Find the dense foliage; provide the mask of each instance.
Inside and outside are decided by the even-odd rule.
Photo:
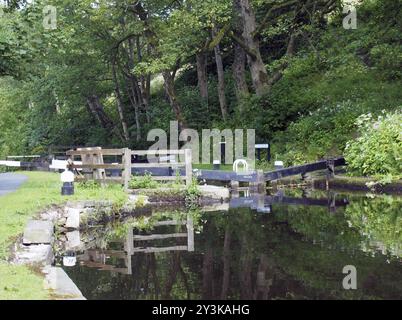
[[[372,114],[366,114],[359,117],[357,123],[359,130],[360,136],[347,144],[345,154],[349,167],[350,171],[359,175],[385,175],[396,176],[401,174],[402,170],[402,115],[400,111],[395,113],[384,115],[372,120]]]
[[[145,148],[150,144],[146,139],[147,131],[153,128],[169,129],[169,120],[177,119],[181,126],[200,130],[204,128],[255,128],[258,142],[271,142],[274,158],[294,164],[343,153],[348,141],[352,141],[360,134],[355,122],[360,115],[371,113],[375,118],[383,111],[390,114],[402,106],[401,73],[402,67],[401,22],[401,2],[391,0],[363,0],[357,6],[357,29],[343,29],[343,1],[331,0],[274,1],[270,0],[175,1],[159,0],[130,1],[50,0],[27,4],[23,1],[11,1],[9,6],[2,8],[0,23],[0,157],[12,153],[47,153],[50,146],[93,145]],[[53,5],[57,10],[57,27],[49,30],[43,26],[45,5]],[[378,174],[378,167],[355,171],[361,174]],[[400,172],[400,166],[389,163],[392,168],[385,169],[386,173]],[[353,170],[362,164],[352,161]]]

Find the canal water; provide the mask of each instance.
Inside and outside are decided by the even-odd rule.
[[[142,215],[135,214],[123,220],[91,227],[80,233],[82,245],[80,251],[63,253],[58,257],[61,264],[63,255],[73,256],[63,268],[77,285],[87,299],[402,299],[402,198],[388,195],[350,194],[291,190],[269,195],[258,195],[240,194],[228,203],[219,206],[188,210],[158,208]],[[356,271],[356,289],[344,289],[355,284],[352,278],[354,267]]]

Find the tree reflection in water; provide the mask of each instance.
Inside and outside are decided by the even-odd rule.
[[[402,295],[402,272],[400,254],[397,249],[401,243],[402,220],[401,215],[402,202],[400,198],[378,197],[373,199],[362,196],[349,196],[350,205],[345,208],[339,208],[332,214],[327,207],[273,204],[271,213],[260,213],[249,208],[237,208],[224,211],[199,213],[195,223],[195,251],[135,252],[131,257],[131,274],[103,271],[78,265],[72,268],[64,267],[88,299],[355,299],[359,298],[378,299],[400,299]],[[357,290],[343,290],[342,285],[343,276],[342,270],[345,265],[354,265],[357,269]],[[142,246],[172,247],[183,246],[184,238],[156,239],[152,244],[146,241]],[[174,226],[160,226],[140,234],[174,233]],[[111,262],[117,262],[110,257]]]

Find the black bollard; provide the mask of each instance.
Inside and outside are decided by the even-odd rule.
[[[73,195],[74,193],[74,186],[73,182],[63,182],[63,185],[61,191],[61,195]]]
[[[74,183],[73,185],[74,180],[74,176],[73,172],[69,171],[67,168],[61,175],[61,177],[60,177],[63,184],[61,191],[61,194],[64,195],[73,195],[74,193]]]
[[[224,164],[225,164],[226,160],[225,161],[226,146],[226,142],[220,142],[221,159],[221,163]]]
[[[213,169],[215,170],[219,170],[220,168],[220,161],[218,160],[213,160]]]

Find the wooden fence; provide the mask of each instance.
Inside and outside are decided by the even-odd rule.
[[[194,232],[193,219],[188,215],[186,220],[171,220],[159,221],[154,224],[155,227],[172,227],[182,229],[185,225],[186,231],[177,232],[173,233],[163,233],[143,235],[134,235],[133,227],[128,229],[125,239],[113,239],[109,242],[121,247],[123,244],[123,250],[107,250],[89,249],[84,251],[84,253],[77,256],[80,263],[88,267],[97,268],[95,269],[125,274],[132,274],[133,267],[132,264],[132,256],[139,253],[155,253],[166,252],[185,251],[194,252]],[[163,246],[151,246],[151,243],[156,240],[170,240],[180,241],[182,243],[186,240],[186,244],[180,244],[172,245],[166,244]],[[122,258],[124,267],[120,262]]]
[[[177,150],[130,150],[129,148],[117,149],[103,149],[99,148],[81,148],[65,152],[70,158],[69,168],[73,170],[76,174],[76,181],[83,181],[94,180],[103,183],[120,183],[124,185],[125,189],[128,189],[133,170],[137,168],[145,169],[162,168],[170,168],[175,169],[184,168],[185,172],[184,176],[180,175],[176,176],[167,175],[161,176],[153,175],[152,178],[156,180],[173,180],[178,179],[185,180],[186,185],[191,184],[192,178],[192,154],[191,149]],[[162,155],[173,155],[178,156],[183,155],[185,161],[164,162],[158,161],[158,156]],[[132,156],[152,156],[157,162],[132,163]],[[110,177],[106,175],[106,170],[114,170],[121,171],[121,176],[112,176]],[[105,156],[114,156],[114,162],[108,163],[103,162]],[[76,163],[76,157],[81,157],[81,164]],[[122,160],[118,161],[119,157]]]

